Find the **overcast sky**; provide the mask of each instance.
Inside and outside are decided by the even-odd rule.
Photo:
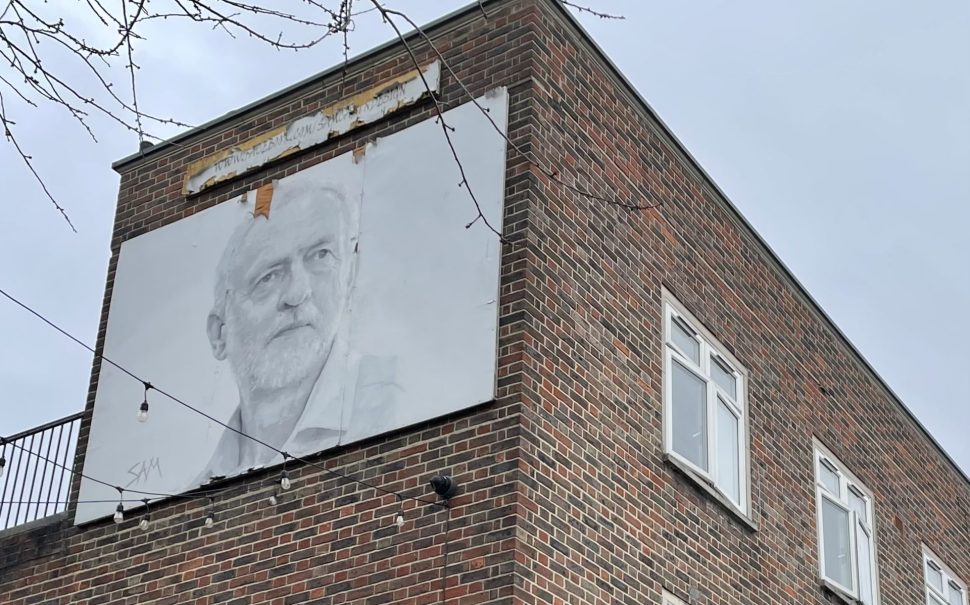
[[[802,2],[593,2],[596,7],[625,15],[624,22],[579,16],[595,39],[869,361],[965,471],[970,471],[970,252],[967,247],[970,210],[970,3],[960,0],[919,3],[897,0],[814,0]],[[18,110],[18,135],[80,231],[71,234],[8,146],[0,142],[0,286],[28,302],[87,342],[96,340],[118,182],[110,163],[137,150],[136,136],[96,119],[97,145],[61,109]],[[334,65],[342,55],[337,41],[301,53],[278,53],[245,40],[232,41],[205,28],[189,28],[167,22],[156,25],[136,48],[141,107],[197,125]],[[0,299],[0,434],[6,435],[83,409],[89,380],[91,356],[6,301]],[[361,52],[390,38],[392,32],[371,15],[365,15],[351,38],[352,52]],[[419,22],[426,22],[463,3],[386,0],[388,5],[402,6]],[[73,8],[65,16],[80,27]],[[178,129],[155,129],[167,137]]]

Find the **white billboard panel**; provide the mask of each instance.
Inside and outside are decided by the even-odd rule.
[[[110,305],[103,355],[160,388],[225,423],[293,456],[309,455],[494,399],[500,240],[480,224],[464,228],[476,214],[439,125],[432,118],[368,145],[362,154],[348,153],[279,180],[272,184],[125,242],[120,251]],[[101,369],[83,472],[128,490],[177,494],[200,486],[215,476],[231,476],[282,462],[281,455],[149,390],[149,421],[136,422],[144,385],[105,362]],[[467,103],[446,113],[453,143],[485,216],[492,225],[501,226],[506,143],[474,105]],[[82,479],[79,499],[110,501],[78,505],[77,524],[112,514],[117,490]],[[503,131],[507,120],[507,93],[502,88],[478,100]]]

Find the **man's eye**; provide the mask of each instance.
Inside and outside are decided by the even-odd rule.
[[[306,258],[308,262],[317,263],[326,260],[332,256],[332,252],[327,248],[318,248],[308,253]]]
[[[257,280],[256,285],[260,286],[270,284],[278,279],[280,271],[275,270],[266,273],[261,277]]]

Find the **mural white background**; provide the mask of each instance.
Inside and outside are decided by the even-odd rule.
[[[462,409],[494,398],[500,249],[498,238],[480,224],[464,228],[476,216],[438,124],[428,120],[371,144],[357,161],[348,153],[278,181],[268,221],[283,220],[289,193],[303,187],[333,186],[343,191],[344,204],[359,207],[359,239],[356,243],[356,271],[339,337],[299,420],[314,425],[335,424],[331,437],[287,440],[285,450],[294,455],[308,454]],[[241,224],[268,219],[253,216],[255,191],[125,242],[121,247],[109,313],[104,354],[161,388],[227,423],[240,405],[238,378],[228,362],[215,357],[206,321],[214,304],[214,278],[231,235]],[[176,494],[198,486],[211,471],[229,469],[224,428],[150,391],[150,418],[145,424],[135,421],[144,387],[108,364],[102,365],[83,472],[128,489]],[[506,142],[470,102],[448,112],[448,123],[456,128],[452,138],[486,218],[494,225],[501,225]],[[501,89],[479,100],[503,130],[507,119],[507,93]],[[116,490],[82,479],[80,500],[116,500]],[[79,504],[76,523],[112,514],[115,504]],[[239,456],[245,466],[224,474],[243,472],[249,467],[281,463],[280,455],[255,457]],[[305,358],[276,355],[280,368],[300,364]],[[238,250],[228,257],[248,259]]]

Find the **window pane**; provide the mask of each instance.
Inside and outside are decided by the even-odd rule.
[[[937,597],[931,593],[927,592],[927,597],[926,599],[927,605],[948,605],[942,601]]]
[[[718,474],[716,481],[719,488],[735,503],[740,505],[739,450],[739,441],[738,420],[722,401],[718,401],[717,418],[717,462]]]
[[[673,450],[704,470],[708,470],[707,433],[707,406],[706,402],[707,384],[675,360],[672,363],[672,399],[671,403]]]
[[[849,512],[823,496],[821,500],[822,514],[822,536],[825,577],[847,588],[853,589],[851,555],[850,556]]]
[[[867,605],[872,605],[874,598],[873,582],[874,584],[871,550],[871,539],[862,528],[857,524],[856,531],[857,547],[858,551],[859,587],[859,597],[861,601]]]
[[[962,590],[951,582],[950,587],[949,599],[950,605],[964,605],[963,596]]]
[[[716,383],[729,394],[732,399],[737,399],[736,379],[734,375],[723,367],[716,359],[712,357],[711,362],[711,376]]]
[[[840,485],[840,479],[838,474],[827,466],[824,462],[819,461],[818,465],[819,479],[822,485],[831,493],[837,496],[841,496]]]
[[[926,580],[927,584],[937,590],[938,593],[943,594],[943,579],[941,571],[935,568],[927,561],[925,566],[926,570]]]
[[[851,507],[858,515],[861,520],[867,524],[868,524],[868,516],[866,500],[854,491],[853,489],[848,489],[849,503]]]
[[[678,322],[672,318],[670,322],[671,328],[671,337],[674,344],[688,357],[698,365],[700,362],[700,354],[699,342],[693,335],[684,330]]]

